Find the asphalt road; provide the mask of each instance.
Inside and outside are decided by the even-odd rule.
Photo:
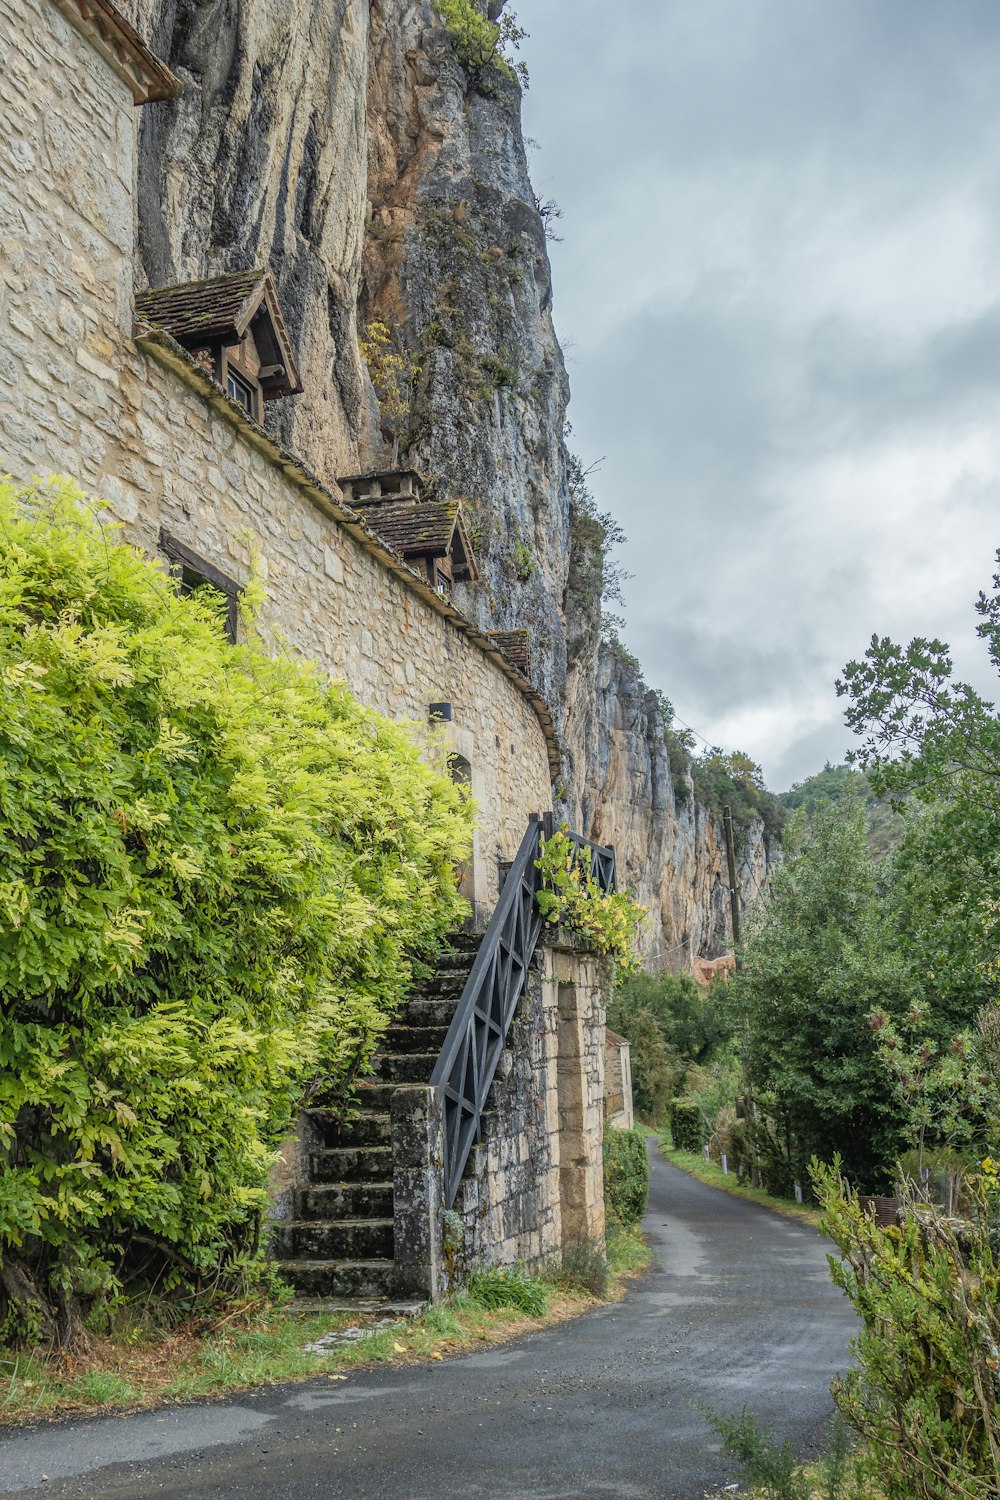
[[[819,1445],[832,1412],[827,1383],[848,1361],[854,1313],[829,1280],[824,1243],[809,1228],[700,1185],[655,1156],[646,1228],[656,1253],[656,1266],[632,1287],[624,1301],[507,1346],[418,1368],[377,1370],[334,1384],[324,1380],[157,1413],[49,1425],[0,1437],[0,1493],[109,1500],[316,1500],[465,1500],[477,1496],[515,1500],[575,1500],[582,1496],[637,1500],[700,1500],[706,1490],[736,1477],[693,1402],[731,1413],[747,1404],[807,1454]]]

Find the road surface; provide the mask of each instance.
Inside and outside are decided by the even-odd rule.
[[[829,1278],[823,1241],[809,1228],[695,1182],[653,1153],[650,1207],[645,1223],[657,1261],[621,1302],[505,1346],[417,1368],[375,1370],[332,1384],[324,1379],[225,1400],[122,1418],[101,1418],[41,1426],[0,1436],[0,1494],[100,1500],[468,1500],[576,1500],[583,1495],[625,1500],[700,1500],[707,1490],[737,1477],[695,1405],[733,1413],[746,1403],[806,1453],[816,1451],[833,1411],[827,1384],[848,1362],[855,1315]]]

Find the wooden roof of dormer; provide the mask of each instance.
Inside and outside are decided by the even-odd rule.
[[[479,575],[460,500],[422,500],[415,496],[404,499],[397,498],[364,500],[354,498],[350,501],[372,531],[405,561],[446,557],[451,560],[453,577],[457,581],[475,582]]]
[[[530,642],[529,632],[525,627],[512,630],[488,632],[490,640],[500,649],[509,661],[530,681],[532,676]]]
[[[265,267],[147,290],[135,296],[136,318],[162,329],[183,346],[193,348],[218,341],[228,346],[238,343],[259,317],[264,323],[263,339],[259,326],[254,332],[262,360],[261,383],[267,396],[301,394],[302,388],[290,338],[281,312],[273,274]]]
[[[110,0],[53,0],[58,8],[89,41],[130,89],[136,105],[175,98],[182,88],[180,80],[160,61]]]

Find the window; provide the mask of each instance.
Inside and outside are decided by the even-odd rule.
[[[224,629],[228,640],[235,645],[237,639],[239,584],[193,552],[166,531],[160,531],[160,546],[170,561],[172,572],[181,593],[190,594],[201,588],[209,588],[221,595],[225,601]]]
[[[255,418],[257,413],[257,392],[253,386],[229,368],[227,372],[227,393],[231,400],[245,409],[250,416]]]

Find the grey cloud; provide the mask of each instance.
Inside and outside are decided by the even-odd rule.
[[[628,638],[654,681],[710,740],[738,713],[752,753],[777,785],[841,756],[848,743],[832,681],[872,633],[939,633],[958,642],[972,635],[971,598],[989,576],[1000,523],[1000,108],[996,91],[1000,46],[995,0],[836,0],[637,0],[611,9],[598,0],[518,0],[534,85],[526,100],[527,131],[542,141],[534,177],[563,206],[565,243],[553,247],[557,322],[577,346],[572,364],[574,440],[585,460],[608,455],[595,487],[629,532]],[[901,563],[933,579],[939,550],[949,561],[947,598],[935,587],[925,601],[898,585]]]

